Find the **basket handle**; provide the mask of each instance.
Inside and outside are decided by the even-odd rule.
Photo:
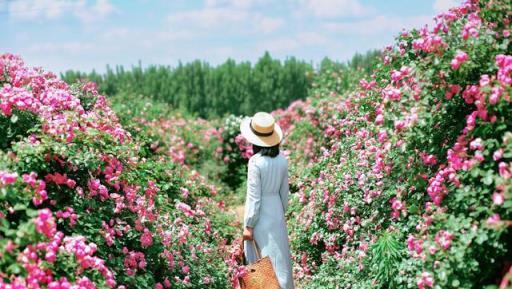
[[[258,260],[262,258],[260,249],[256,241],[253,239],[254,240],[250,240],[247,242],[251,242],[255,251],[257,260]],[[241,243],[241,247],[243,258],[243,262],[244,264],[248,264],[247,259],[246,261],[244,246],[245,241],[242,239]]]

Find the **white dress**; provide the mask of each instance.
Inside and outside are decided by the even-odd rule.
[[[291,259],[287,229],[284,213],[285,213],[288,205],[289,186],[288,179],[288,160],[281,154],[273,158],[256,154],[250,158],[248,168],[247,193],[245,205],[245,210],[244,225],[254,228],[254,238],[260,248],[262,257],[269,256],[271,260],[279,282],[282,289],[294,289],[291,265]],[[246,242],[244,245],[246,257],[249,262],[255,262],[256,256],[253,247],[250,243]]]

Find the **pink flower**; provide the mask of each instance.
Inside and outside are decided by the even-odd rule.
[[[4,171],[0,171],[0,185],[5,186],[11,184],[15,182],[18,175],[15,173],[11,173]]]
[[[504,151],[503,149],[499,149],[493,153],[493,160],[496,161],[500,160],[502,158]]]
[[[445,250],[447,250],[451,245],[451,243],[454,237],[453,238],[453,234],[443,230],[442,230],[438,232],[435,237],[435,240],[438,245]]]
[[[47,182],[52,182],[58,185],[65,185],[69,187],[70,188],[74,188],[76,184],[76,183],[74,180],[68,179],[66,174],[55,173],[53,174],[49,174],[45,176],[46,183]]]
[[[512,56],[500,54],[496,56],[496,63],[498,67],[497,79],[501,82],[503,86],[508,86],[512,85]]]
[[[501,96],[503,95],[504,91],[503,87],[500,86],[496,86],[491,89],[491,94],[489,97],[489,103],[494,105],[495,104],[499,101]]]
[[[385,130],[381,130],[378,134],[378,138],[381,143],[385,142],[387,140],[388,136],[387,131]]]
[[[415,238],[414,236],[410,235],[409,236],[407,240],[407,246],[410,251],[413,251],[417,253],[417,254],[421,254],[423,251],[423,241]]]
[[[512,175],[509,169],[509,165],[508,164],[504,162],[500,162],[498,166],[499,168],[499,172],[500,176],[506,179],[509,179]]]
[[[375,124],[380,125],[382,125],[384,122],[384,116],[382,114],[378,114],[375,119]]]
[[[181,191],[182,196],[184,199],[188,198],[189,194],[189,190],[186,188],[180,188],[180,193]]]
[[[210,277],[207,276],[203,278],[203,284],[209,284],[213,282],[213,279],[214,278]]]
[[[107,200],[109,197],[108,190],[105,186],[101,184],[100,180],[96,179],[93,179],[88,181],[88,187],[90,192],[88,196],[93,197],[98,195],[100,196],[100,200],[103,201]]]
[[[366,90],[370,90],[376,86],[377,85],[376,81],[372,80],[374,81],[369,82],[364,79],[361,79],[359,82],[360,86],[364,89]]]
[[[189,227],[186,225],[182,225],[182,226],[178,234],[178,239],[180,244],[185,244],[187,241],[189,234],[190,236]]]
[[[185,274],[189,274],[190,270],[190,267],[189,266],[185,266],[182,268],[182,272]]]
[[[399,200],[395,198],[392,202],[392,209],[395,210],[402,210],[404,207],[403,203]]]
[[[424,289],[426,285],[428,287],[433,287],[434,282],[433,278],[431,274],[427,272],[422,272],[420,279],[418,279],[417,284],[419,289]]]
[[[496,205],[502,205],[504,202],[504,196],[503,192],[494,192],[492,196],[493,203]]]
[[[195,215],[195,211],[191,209],[192,208],[188,205],[184,203],[180,202],[179,201],[176,205],[176,208],[183,212],[186,216],[190,217],[194,217]]]
[[[55,252],[52,251],[48,251],[45,255],[45,260],[49,262],[50,263],[51,263],[55,262],[57,257],[55,253]]]
[[[420,156],[422,160],[422,162],[426,165],[433,165],[437,164],[437,160],[436,156],[431,154],[421,153]]]
[[[445,95],[446,99],[450,100],[454,95],[459,93],[461,91],[461,87],[458,85],[451,85],[453,84],[449,85],[447,91],[446,89]]]
[[[39,210],[37,218],[35,220],[36,231],[44,235],[48,238],[52,238],[55,234],[57,232],[55,220],[54,219],[52,213],[49,209],[45,208],[46,209]]]
[[[464,26],[462,32],[462,36],[464,40],[466,40],[471,36],[475,38],[479,37],[479,33],[477,29],[480,25],[481,24],[481,20],[479,16],[475,13],[471,13],[470,15],[469,13],[468,20],[469,20]]]
[[[151,231],[146,228],[144,228],[144,231],[140,238],[141,246],[144,248],[150,247],[153,243],[153,237]]]
[[[498,224],[501,220],[500,216],[498,215],[500,214],[494,214],[490,216],[487,220],[487,224],[491,226]]]
[[[490,84],[490,80],[489,75],[485,74],[483,75],[481,75],[479,85],[482,87],[486,86]]]
[[[23,174],[22,177],[24,182],[29,185],[33,188],[36,188],[38,183],[37,180],[37,173],[33,172],[29,173],[31,174]]]
[[[382,90],[382,95],[384,98],[385,99],[395,101],[399,101],[401,98],[401,90],[388,85],[387,87]]]
[[[482,139],[480,138],[476,138],[478,139],[474,139],[470,144],[470,149],[475,150],[483,151],[484,147],[482,143]]]
[[[458,51],[455,57],[456,58],[453,58],[451,62],[451,66],[453,70],[458,70],[461,64],[468,60],[468,56],[465,52],[461,51]]]
[[[394,127],[396,131],[400,131],[406,126],[406,122],[402,120],[396,120],[394,123]]]

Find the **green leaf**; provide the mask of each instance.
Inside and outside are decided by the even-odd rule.
[[[26,204],[22,203],[17,203],[19,204],[14,205],[14,210],[17,211],[22,211],[27,209],[27,208]]]
[[[475,240],[477,244],[483,244],[486,240],[487,242],[488,238],[487,234],[479,234],[478,236],[477,234],[476,240]]]
[[[493,179],[492,175],[488,175],[490,174],[486,175],[483,179],[483,183],[486,185],[491,185],[493,183]]]
[[[33,218],[37,216],[38,214],[37,210],[31,209],[27,209],[26,212],[27,216]]]
[[[416,204],[412,204],[414,205],[409,206],[409,210],[408,210],[411,214],[415,214],[419,212],[419,208]]]
[[[9,272],[15,275],[17,275],[21,273],[23,269],[21,265],[18,263],[13,263],[7,268],[7,272]]]

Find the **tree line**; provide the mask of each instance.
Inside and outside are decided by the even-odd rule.
[[[230,59],[217,66],[213,66],[204,61],[196,60],[186,64],[180,63],[175,67],[160,65],[152,65],[144,68],[141,63],[128,69],[121,66],[107,67],[106,72],[101,74],[94,71],[87,73],[69,70],[60,76],[70,84],[78,80],[88,80],[96,82],[101,93],[110,96],[122,94],[126,96],[126,100],[135,97],[149,97],[160,102],[166,102],[174,108],[200,117],[207,118],[222,116],[226,114],[245,115],[251,115],[258,111],[270,111],[281,107],[285,107],[294,100],[306,98],[313,81],[315,70],[312,64],[292,57],[282,61],[273,57],[267,52],[253,64],[249,62],[240,62]],[[351,61],[344,63],[335,62],[326,58],[320,64],[317,70],[334,69],[346,70],[358,67],[369,68],[376,52],[372,51],[365,54],[356,54]]]

